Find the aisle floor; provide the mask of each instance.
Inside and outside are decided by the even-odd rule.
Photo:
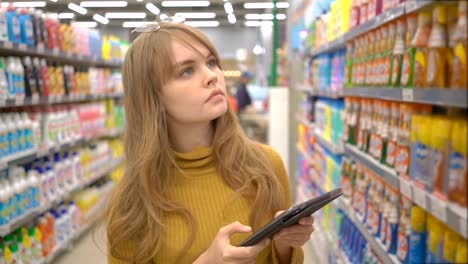
[[[99,231],[95,232],[93,239],[93,231],[89,231],[81,237],[75,244],[71,249],[58,258],[54,264],[79,264],[88,263],[99,264],[103,264],[107,263],[106,250],[106,245],[104,237],[103,232]],[[314,263],[315,256],[311,246],[305,244],[304,249],[304,264],[310,264]]]

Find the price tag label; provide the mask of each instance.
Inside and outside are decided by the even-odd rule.
[[[411,182],[410,182],[405,179],[400,177],[400,192],[404,195],[411,199],[411,200],[413,199],[412,186]]]
[[[0,159],[0,171],[6,169],[8,164],[7,163],[6,159]]]
[[[43,44],[39,45],[38,45],[36,50],[38,51],[36,52],[43,53],[45,49]]]
[[[39,96],[36,94],[32,96],[31,101],[32,104],[37,104],[39,101]]]
[[[413,91],[412,89],[402,89],[402,100],[405,101],[412,102],[414,100],[414,96]]]
[[[0,98],[0,106],[5,106],[6,104],[6,98]]]
[[[52,51],[53,55],[58,56],[60,54],[60,50],[58,48],[54,48]]]
[[[419,188],[415,187],[414,189],[413,187],[414,192],[414,196],[413,198],[416,204],[417,204],[424,209],[427,210],[426,192],[423,190]]]
[[[68,58],[72,58],[73,56],[72,52],[70,51],[69,50],[66,54],[66,55]]]
[[[9,49],[13,48],[13,44],[11,42],[7,41],[5,42],[4,42],[3,46],[8,49]]]
[[[464,238],[468,238],[467,221],[467,219],[463,217],[460,217],[459,220],[460,229],[460,233]]]
[[[27,46],[26,44],[22,43],[20,44],[18,44],[18,49],[24,51],[26,51],[28,47]]]
[[[83,60],[83,55],[79,54],[77,56],[78,60]]]
[[[432,214],[438,218],[440,220],[445,223],[447,222],[447,202],[440,199],[432,195],[431,196],[431,207],[430,209]]]

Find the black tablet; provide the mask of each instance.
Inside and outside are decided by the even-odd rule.
[[[277,233],[284,228],[298,223],[301,218],[312,215],[312,214],[343,194],[341,188],[337,188],[318,197],[314,198],[302,203],[292,207],[275,218],[240,244],[240,246],[251,246],[256,244],[266,238],[271,238]]]

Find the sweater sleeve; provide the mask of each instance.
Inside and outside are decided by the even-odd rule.
[[[288,174],[287,173],[282,159],[278,153],[274,149],[269,146],[263,146],[272,162],[274,169],[275,173],[284,189],[286,200],[288,205],[291,206],[292,204],[292,199],[291,188]],[[304,254],[302,248],[294,248],[290,263],[293,264],[302,264],[304,260]],[[270,245],[272,248],[272,252],[273,264],[278,264],[278,260],[275,249],[274,244],[274,240]]]

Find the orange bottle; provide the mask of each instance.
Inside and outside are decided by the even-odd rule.
[[[414,76],[414,86],[419,88],[426,87],[426,77],[428,64],[427,59],[429,38],[431,30],[431,16],[430,12],[421,12],[418,16],[418,28],[416,32],[415,36],[412,42],[412,46],[416,47],[415,55]]]
[[[455,44],[453,50],[454,57],[452,65],[450,87],[455,88],[461,88],[468,89],[467,73],[468,67],[467,69],[468,54],[467,50],[468,46],[467,9],[468,3],[465,1],[459,1],[458,19],[455,32],[454,40]]]
[[[447,8],[443,5],[437,5],[433,11],[433,21],[431,33],[428,46],[429,48],[427,65],[426,86],[440,88],[446,88],[448,85],[448,69],[447,65],[448,43],[448,39],[446,27],[447,21]]]

